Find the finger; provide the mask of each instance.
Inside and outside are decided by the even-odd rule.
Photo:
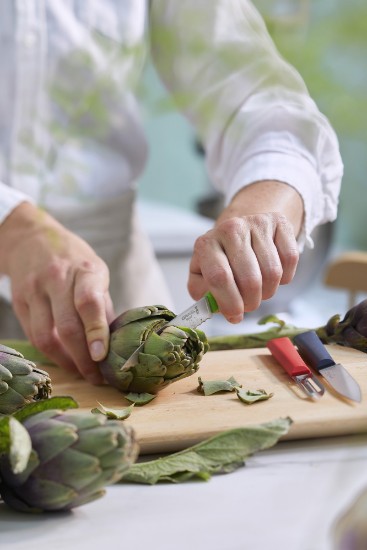
[[[235,281],[233,275],[232,271],[225,253],[218,240],[214,231],[212,231],[197,239],[195,244],[193,257],[190,267],[189,291],[197,296],[198,289],[202,290],[205,287],[212,292],[217,301],[221,313],[231,322],[235,323],[241,321],[243,317],[243,302]],[[192,287],[195,283],[199,287]]]
[[[273,238],[273,232],[269,230],[266,235],[262,234],[260,236],[255,229],[252,236],[252,247],[258,263],[261,274],[261,300],[265,300],[271,298],[276,292],[279,286],[283,273],[283,269],[277,248],[274,243]]]
[[[287,284],[292,281],[296,271],[299,260],[299,251],[296,238],[292,229],[289,224],[280,223],[277,226],[274,240],[283,269],[282,278],[281,276],[280,284]]]
[[[29,304],[30,317],[29,318],[29,334],[30,340],[34,346],[38,349],[57,365],[71,372],[78,373],[76,366],[60,341],[54,324],[54,320],[52,315],[50,303],[47,296],[33,296]]]
[[[84,327],[79,315],[74,306],[73,288],[69,288],[69,291],[63,295],[59,294],[56,299],[54,298],[52,302],[52,313],[59,338],[74,362],[81,375],[93,384],[101,384],[103,380],[96,363],[91,359],[85,336]]]
[[[95,361],[101,361],[106,355],[108,350],[109,336],[108,312],[106,310],[106,295],[105,282],[101,274],[78,272],[75,280],[74,293],[74,304],[83,325],[91,358]]]
[[[243,312],[249,312],[258,308],[262,299],[262,275],[257,256],[253,246],[251,226],[238,218],[224,221],[219,227],[219,237],[225,254],[227,258],[236,284],[242,299],[243,305]]]
[[[107,292],[104,297],[105,301],[105,305],[107,318],[108,324],[112,324],[110,323],[116,318],[116,314],[114,308],[110,294]]]

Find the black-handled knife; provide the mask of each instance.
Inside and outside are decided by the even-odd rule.
[[[360,386],[343,365],[335,363],[315,331],[308,331],[294,337],[293,342],[297,347],[301,356],[307,364],[318,371],[338,393],[352,400],[360,402],[362,398]]]

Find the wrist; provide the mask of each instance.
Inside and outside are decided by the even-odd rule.
[[[0,273],[9,274],[9,267],[11,255],[20,245],[24,245],[25,241],[31,237],[35,232],[40,230],[40,228],[45,226],[45,220],[48,215],[31,203],[27,202],[22,202],[16,207],[10,213],[0,225]]]
[[[266,180],[255,182],[243,188],[235,195],[230,203],[223,211],[217,220],[217,224],[231,217],[237,217],[274,212],[284,215],[292,225],[296,238],[299,234],[302,226],[304,215],[304,208],[303,199],[296,189],[286,183],[273,180]]]

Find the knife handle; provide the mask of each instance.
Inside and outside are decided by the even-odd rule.
[[[206,298],[208,302],[209,307],[212,313],[217,313],[219,310],[218,305],[214,297],[211,293],[212,292],[207,292],[205,295]]]
[[[330,355],[318,336],[315,331],[308,331],[294,337],[293,342],[296,344],[301,355],[308,364],[318,371],[330,366],[335,365],[335,362]]]
[[[272,354],[283,367],[288,374],[292,377],[303,375],[311,374],[311,372],[288,337],[283,337],[274,339],[267,342],[267,346]]]

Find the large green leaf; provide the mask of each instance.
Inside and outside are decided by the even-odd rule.
[[[162,481],[178,483],[194,478],[206,480],[210,478],[212,474],[230,472],[244,464],[244,460],[256,452],[271,447],[277,443],[280,437],[287,433],[292,423],[291,418],[281,418],[268,423],[225,431],[183,451],[155,460],[133,464],[121,481],[146,484],[155,484]]]

